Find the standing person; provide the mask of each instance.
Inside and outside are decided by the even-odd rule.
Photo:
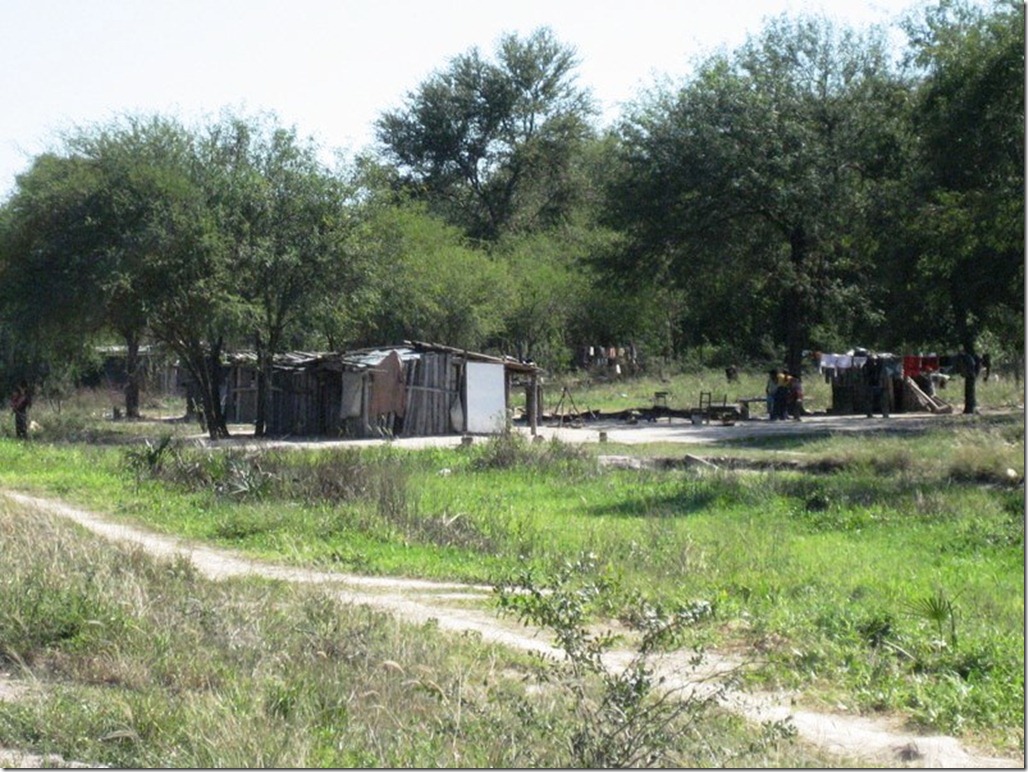
[[[777,420],[785,420],[787,416],[789,392],[789,384],[790,374],[786,371],[779,371],[777,378],[777,384],[774,393],[774,409],[773,418]]]
[[[27,381],[23,380],[15,389],[10,400],[10,405],[14,414],[16,434],[17,438],[22,439],[27,439],[29,422],[28,411],[32,403],[31,393],[29,389]]]
[[[886,388],[887,372],[881,359],[875,355],[869,355],[863,367],[864,380],[869,389],[869,396],[866,414],[868,418],[872,417],[876,402],[878,402],[883,417],[888,418],[890,413],[889,406],[889,394]]]
[[[777,388],[779,371],[777,369],[773,369],[768,372],[768,380],[765,387],[767,410],[768,415],[770,420],[775,420],[774,401],[774,393]]]
[[[789,389],[788,396],[788,403],[789,413],[794,420],[800,421],[803,410],[803,392],[802,381],[799,375],[793,375],[789,380],[788,385]]]

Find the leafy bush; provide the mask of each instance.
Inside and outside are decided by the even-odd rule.
[[[471,469],[478,471],[520,468],[545,469],[556,467],[563,468],[581,468],[584,463],[591,458],[589,451],[580,445],[562,442],[555,437],[545,443],[531,442],[524,434],[509,429],[476,446],[472,446]]]
[[[729,684],[728,678],[707,691],[672,686],[655,674],[651,659],[679,638],[682,629],[708,614],[709,606],[698,606],[673,616],[660,615],[652,606],[636,616],[646,622],[630,659],[622,668],[605,659],[620,638],[610,633],[592,633],[587,624],[590,607],[613,589],[607,581],[589,580],[597,568],[591,555],[566,564],[556,572],[549,583],[538,584],[530,571],[496,587],[501,609],[531,623],[550,629],[567,658],[552,662],[553,682],[570,696],[567,705],[572,706],[565,737],[569,767],[597,768],[682,765],[682,740],[724,694]],[[698,668],[703,657],[696,654],[691,664]]]

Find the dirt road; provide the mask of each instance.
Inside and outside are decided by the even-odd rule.
[[[109,540],[140,546],[151,554],[164,558],[183,556],[191,560],[202,573],[214,581],[236,576],[258,576],[286,581],[322,585],[342,601],[371,606],[416,624],[435,619],[441,630],[456,632],[475,631],[486,641],[560,657],[543,632],[498,617],[486,610],[483,602],[491,591],[490,587],[297,569],[248,559],[230,551],[190,543],[132,526],[116,523],[98,515],[57,502],[11,492],[1,494],[23,507],[64,517]],[[891,722],[840,714],[824,714],[792,708],[789,694],[759,694],[729,692],[723,704],[754,721],[790,721],[802,739],[840,756],[840,763],[892,766],[961,768],[1024,767],[1023,761],[980,755],[951,737],[913,735]],[[687,690],[711,688],[711,683],[740,664],[729,658],[707,655],[701,670],[690,664],[691,652],[680,655],[666,655],[655,665],[669,686]],[[45,759],[0,749],[0,766],[70,765],[59,759]],[[631,652],[617,651],[609,653],[606,664],[613,669],[625,667]]]
[[[723,425],[717,422],[699,425],[677,418],[652,422],[643,421],[633,424],[620,420],[590,420],[575,426],[542,425],[536,432],[543,440],[555,439],[570,443],[595,443],[603,441],[614,444],[672,443],[690,445],[714,444],[727,441],[800,435],[805,436],[875,432],[922,432],[932,427],[957,426],[973,421],[976,417],[959,414],[937,415],[925,413],[894,414],[891,418],[817,414],[804,417],[802,421],[754,419]],[[194,435],[192,439],[201,444],[216,447],[254,446],[259,447],[327,447],[338,446],[357,447],[383,445],[383,439],[339,440],[325,438],[267,439],[257,441],[252,438],[252,425],[231,426],[234,436],[226,440],[210,441],[203,435]],[[453,447],[461,443],[458,434],[432,437],[399,438],[387,441],[396,448]],[[472,437],[472,442],[485,442],[488,437]],[[518,426],[517,430],[528,435],[528,427]]]

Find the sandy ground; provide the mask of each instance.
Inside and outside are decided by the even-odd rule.
[[[259,576],[283,581],[324,585],[343,602],[366,604],[415,624],[435,620],[442,630],[454,632],[476,631],[485,640],[517,649],[561,657],[544,632],[473,607],[491,593],[490,587],[313,571],[256,561],[233,553],[164,536],[56,502],[9,491],[0,491],[10,500],[25,507],[65,517],[111,541],[136,545],[159,557],[187,556],[203,574],[215,581],[238,576]],[[801,738],[839,756],[840,764],[861,766],[963,768],[1024,768],[1024,760],[991,757],[965,746],[953,737],[917,735],[906,730],[895,721],[863,718],[843,712],[822,713],[796,708],[791,694],[756,694],[731,691],[721,698],[724,705],[756,723],[790,721]],[[932,416],[909,414],[886,419],[848,416],[809,416],[800,421],[747,420],[733,426],[694,426],[689,422],[672,420],[628,426],[619,421],[576,428],[540,428],[543,439],[554,437],[570,442],[598,442],[603,431],[610,443],[671,442],[699,444],[775,434],[884,431],[920,431],[940,420],[961,421],[968,416]],[[665,656],[655,665],[668,687],[687,693],[716,688],[723,677],[743,664],[739,660],[708,653],[699,667],[693,665],[690,652]],[[83,766],[54,757],[44,758],[0,747],[0,767]],[[451,446],[461,442],[459,437],[395,439],[398,447]],[[29,687],[0,674],[0,699],[15,699]],[[611,652],[606,663],[614,669],[625,667],[631,652]],[[291,446],[324,446],[326,441],[280,443]],[[217,444],[249,444],[243,438]],[[381,441],[360,441],[345,444],[369,444]]]
[[[631,424],[621,420],[592,420],[573,426],[539,425],[537,435],[545,441],[552,438],[571,443],[597,443],[605,441],[612,444],[674,443],[692,445],[714,444],[726,441],[797,435],[809,436],[871,432],[916,432],[939,426],[958,426],[975,418],[959,414],[904,413],[894,415],[889,418],[817,414],[804,417],[801,421],[788,420],[772,422],[761,417],[726,425],[715,422],[699,425],[677,418]],[[304,438],[256,441],[252,439],[252,425],[234,425],[229,427],[233,436],[226,440],[211,441],[204,435],[194,435],[193,439],[202,444],[214,447],[252,446],[257,447],[287,447],[376,446],[386,442],[398,448],[455,447],[461,443],[461,436],[455,435],[390,439],[344,440]],[[471,437],[472,443],[488,441],[486,436]],[[531,434],[527,427],[518,425],[515,429],[527,435]]]

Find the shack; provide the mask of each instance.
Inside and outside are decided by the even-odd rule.
[[[498,357],[431,343],[406,341],[403,345],[341,352],[308,353],[296,352],[277,356],[273,364],[271,409],[266,421],[268,434],[357,438],[430,436],[452,434],[492,434],[504,430],[511,414],[513,389],[525,388],[528,418],[534,432],[538,422],[539,367],[508,357]],[[251,423],[256,419],[257,363],[253,354],[240,354],[229,358],[225,397],[226,415],[231,423]]]
[[[954,408],[938,396],[938,389],[945,386],[948,375],[942,371],[950,368],[950,358],[933,355],[898,355],[883,353],[877,355],[882,361],[886,376],[886,394],[882,395],[889,400],[890,410],[894,412],[917,412],[950,413]],[[835,414],[865,414],[869,412],[881,413],[881,405],[875,402],[871,386],[866,381],[863,368],[871,352],[864,349],[856,349],[843,354],[820,354],[817,363],[819,373],[832,388],[832,403],[828,412]]]

